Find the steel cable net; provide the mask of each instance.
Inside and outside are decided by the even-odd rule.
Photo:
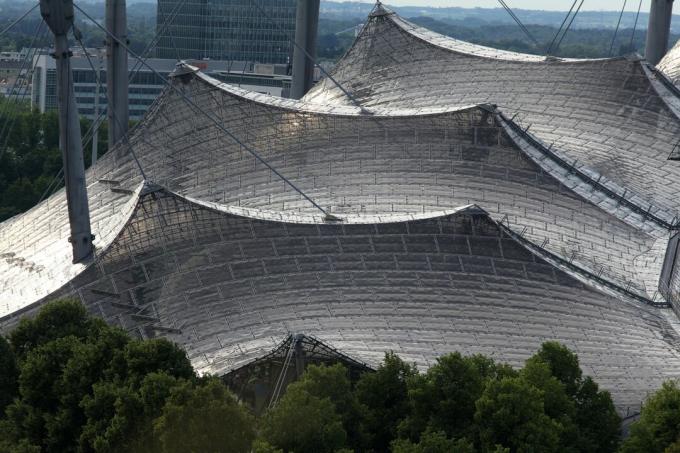
[[[332,213],[339,215],[388,214],[409,214],[439,211],[477,202],[500,220],[505,215],[511,227],[531,241],[593,273],[605,275],[617,284],[652,299],[658,274],[653,264],[646,275],[635,266],[642,260],[655,261],[661,230],[644,232],[629,226],[572,194],[562,192],[559,182],[548,176],[515,146],[497,123],[483,109],[471,108],[436,114],[393,117],[374,117],[370,122],[357,115],[338,116],[277,107],[251,101],[234,92],[197,76],[182,87],[197,103],[217,115],[231,131]],[[180,97],[168,92],[163,108],[149,116],[143,134],[133,135],[131,141],[150,180],[189,197],[224,204],[284,213],[296,212],[314,214],[314,208],[196,112],[187,111]],[[570,241],[587,227],[593,234],[578,241]],[[539,203],[543,208],[541,213],[527,213],[527,207]],[[582,213],[583,220],[575,221],[573,212]]]
[[[660,228],[644,231],[630,226],[564,189],[559,181],[550,176],[516,145],[486,109],[472,108],[420,115],[375,117],[367,122],[354,108],[328,109],[317,107],[306,109],[291,101],[268,99],[215,82],[202,75],[190,74],[173,79],[184,93],[223,122],[242,142],[258,150],[265,159],[333,213],[343,216],[395,215],[402,216],[443,211],[476,202],[524,238],[590,274],[605,278],[609,283],[653,301],[661,263],[657,258],[666,244]],[[129,143],[121,143],[88,172],[95,230],[115,231],[125,218],[122,206],[134,199],[142,179],[130,149],[134,149],[148,180],[191,199],[272,213],[273,217],[295,221],[297,215],[313,215],[319,212],[201,114],[191,109],[175,91],[168,89],[130,136]],[[33,235],[28,248],[44,268],[53,268],[59,254],[43,255],[42,247],[58,247],[54,231],[46,230],[44,235]],[[28,221],[62,225],[45,212],[63,208],[54,197],[22,218]],[[16,278],[25,279],[23,285],[8,279],[5,290],[14,302],[35,300],[35,292],[17,298],[14,288],[33,287],[31,275],[20,271]],[[15,239],[25,233],[23,222],[11,228],[11,222],[0,229],[0,237],[8,250],[14,248]],[[58,280],[47,274],[45,286],[34,290],[46,296]],[[112,233],[100,237],[94,244],[103,249]],[[637,265],[642,262],[650,262],[645,268]],[[540,210],[528,209],[540,205]]]
[[[664,301],[657,294],[673,211],[656,199],[654,205],[572,159],[560,154],[570,132],[544,148],[535,139],[549,122],[555,131],[578,131],[577,110],[562,88],[614,70],[631,70],[619,90],[650,97],[650,81],[640,64],[623,59],[552,64],[532,57],[455,44],[457,58],[483,61],[483,69],[514,67],[506,76],[507,103],[498,112],[493,105],[481,105],[478,90],[490,87],[493,76],[469,66],[480,78],[446,88],[411,86],[413,73],[395,77],[404,67],[401,54],[430,56],[432,67],[419,62],[421,80],[430,81],[452,53],[445,38],[436,46],[424,45],[385,15],[373,18],[336,73],[371,108],[370,118],[360,108],[334,103],[333,88],[321,84],[311,99],[326,90],[326,104],[278,99],[230,87],[182,65],[141,123],[86,174],[97,257],[93,265],[71,265],[63,190],[27,213],[0,225],[0,313],[5,329],[49,299],[66,295],[78,296],[91,311],[142,336],[166,335],[184,345],[198,370],[221,374],[263,356],[292,331],[317,336],[352,357],[376,365],[388,348],[424,368],[444,352],[486,353],[518,365],[547,338],[558,338],[578,353],[586,370],[612,391],[620,408],[637,407],[644,394],[679,369],[678,336],[662,312],[648,304]],[[563,107],[541,105],[541,96],[513,105],[525,95],[510,88],[534,77],[528,68],[550,76]],[[238,142],[251,149],[342,222],[327,222],[318,210]],[[657,124],[675,126],[661,96],[655,94]],[[637,106],[634,95],[625,106],[631,129],[637,128],[635,108],[652,110],[652,104]],[[608,109],[594,126],[617,127]],[[526,122],[525,115],[540,111],[552,121]],[[645,172],[655,161],[644,154],[637,171]],[[594,142],[615,130],[589,131]],[[429,98],[426,89],[440,90],[441,103]],[[571,64],[576,82],[557,66]],[[622,101],[604,106],[625,109]],[[609,96],[603,81],[600,96]],[[141,176],[135,155],[147,178]]]
[[[680,41],[675,45],[658,64],[657,68],[665,74],[676,86],[680,87]]]
[[[434,217],[399,222],[337,225],[281,222],[241,215],[219,206],[189,200],[147,184],[117,238],[98,257],[97,263],[69,282],[53,297],[77,295],[94,313],[141,336],[165,335],[182,344],[198,371],[221,374],[240,367],[266,354],[289,332],[302,332],[322,338],[347,355],[374,365],[381,361],[384,347],[400,351],[403,358],[424,367],[453,346],[461,352],[494,354],[518,366],[547,336],[559,338],[579,353],[583,366],[613,392],[620,407],[634,406],[644,390],[658,384],[680,361],[680,354],[668,347],[674,331],[656,309],[640,304],[626,303],[593,290],[527,251],[521,244],[504,234],[483,211],[473,207]],[[620,384],[622,366],[629,381]]]
[[[676,96],[655,79],[642,61],[624,58],[597,60],[559,61],[538,56],[505,52],[464,43],[429,31],[411,24],[395,15],[384,12],[371,18],[352,48],[335,68],[333,75],[367,108],[425,108],[483,103],[495,104],[509,117],[515,116],[531,133],[569,161],[588,168],[596,175],[601,174],[619,186],[628,188],[627,195],[637,194],[645,206],[654,205],[653,210],[665,212],[669,222],[680,212],[680,185],[668,184],[660,175],[673,175],[671,179],[680,181],[680,167],[667,160],[680,135],[679,106]],[[330,83],[322,81],[305,96],[307,101],[335,105],[346,104],[345,97]]]

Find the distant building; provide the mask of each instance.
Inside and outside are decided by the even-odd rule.
[[[276,96],[287,96],[290,86],[291,77],[287,73],[287,65],[257,64],[242,62],[216,61],[188,61],[189,64],[199,67],[203,72],[217,79],[249,90]],[[93,65],[100,71],[100,83],[98,107],[96,102],[97,78],[87,58],[75,55],[71,60],[74,79],[74,87],[79,113],[89,119],[94,119],[98,108],[100,113],[104,111],[107,104],[106,93],[106,67],[105,54],[101,52],[90,52]],[[130,58],[129,63],[130,72],[136,71],[129,84],[129,102],[130,120],[140,120],[146,111],[162,91],[165,85],[164,81],[146,67],[142,67],[137,73],[139,63]],[[33,73],[31,101],[41,112],[57,110],[56,87],[56,69],[54,59],[47,55],[36,56],[35,69]],[[164,77],[168,76],[175,68],[176,59],[155,59],[147,59],[147,64]]]
[[[157,12],[157,33],[160,38],[155,50],[158,58],[226,60],[282,64],[290,63],[292,54],[292,39],[295,31],[296,9],[296,0],[257,0],[258,4],[251,0],[188,0],[182,3],[178,0],[159,0]]]
[[[10,51],[0,53],[0,95],[6,98],[17,99],[20,101],[29,101],[31,98],[31,84],[33,76],[34,66],[30,63],[35,60],[39,54],[49,52],[48,50],[35,48],[24,48],[18,52]]]

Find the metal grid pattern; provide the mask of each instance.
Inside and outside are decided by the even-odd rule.
[[[336,73],[371,112],[343,104],[331,89],[322,85],[302,103],[255,94],[226,85],[183,65],[171,83],[340,221],[330,223],[311,205],[174,91],[167,89],[124,143],[114,148],[86,173],[97,250],[94,264],[71,265],[63,191],[0,226],[0,330],[6,330],[47,301],[67,294],[79,297],[93,313],[142,336],[165,335],[183,345],[199,371],[223,374],[264,356],[292,332],[314,336],[351,357],[375,365],[389,349],[424,368],[445,352],[483,353],[518,366],[547,339],[561,340],[580,355],[584,368],[612,392],[620,409],[637,408],[647,392],[679,373],[678,323],[657,290],[670,235],[677,221],[675,166],[652,156],[668,144],[668,135],[677,134],[678,122],[669,105],[677,96],[638,62],[623,59],[575,62],[539,61],[438,38],[377,10]],[[602,153],[611,153],[608,170],[592,165]],[[130,149],[134,149],[147,177],[144,182]],[[553,145],[546,127],[561,131]],[[672,287],[679,271],[666,267]],[[532,70],[546,78],[541,86]]]
[[[121,234],[94,265],[53,295],[78,295],[92,312],[143,336],[162,334],[184,345],[194,365],[201,371],[221,374],[241,366],[269,352],[288,332],[302,332],[319,338],[352,357],[373,365],[379,363],[385,350],[392,350],[426,368],[439,355],[456,349],[468,354],[481,352],[517,366],[545,340],[557,338],[578,352],[585,369],[612,391],[620,408],[638,406],[641,399],[680,367],[680,352],[676,350],[678,336],[658,309],[611,297],[593,290],[534,255],[506,234],[479,208],[468,208],[433,218],[416,220],[383,217],[381,223],[334,225],[314,223],[284,223],[237,216],[222,210],[210,209],[156,187],[146,187]],[[3,321],[10,325],[16,318]]]
[[[544,161],[522,149],[520,138],[511,136],[490,109],[479,107],[425,114],[373,115],[368,120],[355,108],[343,108],[333,114],[293,101],[268,101],[269,97],[248,95],[201,75],[190,73],[174,80],[193,100],[219,118],[240,140],[258,150],[270,163],[331,212],[342,217],[437,212],[475,203],[527,240],[591,274],[601,276],[614,285],[651,301],[659,301],[657,286],[669,231],[627,211],[621,204],[590,189],[591,198],[578,195],[584,185],[571,182],[547,168]],[[234,142],[225,137],[207,118],[188,108],[180,96],[168,90],[129,138],[149,180],[191,199],[247,209],[283,213],[279,218],[286,220],[296,212],[308,215],[314,208]],[[16,220],[0,227],[0,253],[15,253],[29,261],[44,262],[44,269],[71,269],[62,275],[30,273],[10,262],[0,262],[0,270],[5,276],[6,314],[38,300],[68,281],[81,267],[68,264],[68,250],[59,239],[68,228],[64,212],[55,218],[51,213],[64,207],[60,194]],[[136,190],[142,179],[124,144],[105,157],[88,174],[93,216],[112,223],[95,229],[100,249],[110,239],[104,232],[117,232],[127,213],[109,201],[125,203]],[[24,236],[28,223],[46,234],[42,241],[38,235]],[[41,253],[47,247],[63,247],[60,253]],[[17,250],[17,237],[26,243]]]
[[[668,101],[677,98],[665,85],[652,82],[646,63],[633,59],[584,60],[572,61],[532,57],[504,52],[491,52],[420,28],[378,7],[351,49],[339,63],[332,74],[359,102],[369,110],[374,107],[416,108],[420,106],[449,106],[483,103],[495,104],[509,118],[513,118],[533,136],[578,168],[606,178],[627,190],[627,196],[639,196],[648,207],[677,215],[680,201],[680,167],[666,160],[675,148],[680,134],[679,105]],[[327,79],[307,94],[306,100],[323,104],[346,103],[346,97]]]
[[[680,86],[680,40],[666,55],[656,67],[661,71],[676,85]]]

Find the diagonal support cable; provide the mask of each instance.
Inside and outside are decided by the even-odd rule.
[[[101,82],[99,79],[99,75],[84,44],[83,43],[79,31],[74,29],[74,37],[81,47],[85,55],[89,65],[95,75],[97,86],[99,86]],[[128,135],[127,133],[122,136],[127,145],[138,168],[143,179],[147,180],[146,174],[131,145],[128,139]],[[112,111],[114,120],[120,128],[121,124],[120,121],[116,115],[114,111]],[[107,94],[104,95],[107,100],[107,106],[111,104],[110,100]],[[96,94],[99,96],[99,93]]]
[[[555,52],[556,53],[567,34],[571,27],[574,21],[581,9],[583,5],[585,0],[581,0],[579,5],[576,11],[572,17],[569,23],[565,29],[561,37],[556,45],[554,50]]]
[[[561,33],[566,23],[569,19],[578,1],[579,0],[574,0],[570,9],[560,26],[557,32],[553,38],[546,52],[547,55],[551,55],[550,54],[555,43],[557,39]]]
[[[142,52],[145,62],[148,58],[147,55],[149,52],[158,41],[161,35],[174,20],[181,7],[188,0],[180,0],[175,6],[152,40],[148,44]],[[104,106],[92,123],[83,137],[83,147],[86,148],[94,137],[94,129],[98,127],[107,111],[107,107]],[[38,202],[39,203],[52,194],[63,182],[64,177],[63,172],[63,166],[52,179],[50,183],[43,193]],[[128,83],[131,83],[140,71],[143,66],[139,61],[135,61],[135,65],[130,72]],[[79,43],[83,48],[83,42]],[[146,179],[142,170],[142,176]],[[2,153],[2,149],[0,149],[0,156]],[[138,165],[141,170],[141,165]],[[114,115],[114,119],[117,120]]]
[[[639,5],[636,16],[634,26],[632,31],[630,43],[629,48],[630,48],[632,52],[634,48],[634,40],[640,15],[642,2],[644,0],[640,0]]]
[[[214,117],[204,110],[197,104],[185,93],[171,83],[161,74],[154,68],[144,61],[122,41],[94,19],[74,2],[74,7],[97,27],[114,40],[132,56],[139,61],[151,71],[171,89],[183,99],[186,103],[209,119],[216,127],[264,165],[285,183],[309,202],[317,209],[324,214],[326,220],[338,220],[336,217],[330,214],[270,164],[255,150],[241,141]]]
[[[0,37],[1,37],[7,32],[10,30],[17,24],[26,17],[37,8],[38,8],[39,4],[40,3],[37,3],[21,16],[8,25],[8,26],[1,31],[0,32]]]
[[[367,112],[353,95],[347,90],[320,65],[316,61],[307,51],[303,46],[299,45],[293,37],[289,37],[289,41],[294,45],[294,47],[303,52],[308,59],[330,80],[349,98],[354,105],[362,110],[362,112],[367,113]],[[258,0],[251,0],[260,13],[276,27],[279,32],[284,33],[286,32],[281,28],[277,22],[273,20],[261,6]]]
[[[624,0],[622,9],[618,19],[617,25],[612,39],[611,45],[609,50],[608,57],[611,57],[620,26],[627,2],[627,0]]]
[[[498,0],[503,7],[509,14],[517,24],[519,27],[527,36],[534,44],[537,48],[540,46],[538,42],[530,32],[527,28],[515,14],[510,7],[506,4],[504,0]]]
[[[22,92],[20,86],[19,91],[12,99],[8,99],[3,106],[0,116],[5,119],[0,134],[0,138],[4,136],[4,143],[0,150],[0,159],[2,157],[7,148],[9,137],[16,121],[16,115],[10,119],[8,118],[13,108],[19,104],[20,99],[25,98],[28,88],[27,84],[24,89],[24,95],[17,94]],[[28,65],[28,59],[34,59],[36,53],[35,49],[33,52],[28,51],[21,64],[20,73],[26,71],[32,75],[35,70],[37,61],[33,61]],[[35,43],[39,36],[42,36],[44,21],[41,19],[37,26],[31,41],[30,48],[34,48]],[[14,82],[10,91],[10,95],[14,94],[20,77],[17,77]]]

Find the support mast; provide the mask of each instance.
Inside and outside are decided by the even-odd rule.
[[[107,55],[107,96],[109,105],[107,109],[108,125],[108,145],[110,149],[127,134],[129,117],[128,86],[128,64],[127,51],[112,36],[107,35],[106,39]],[[126,0],[106,0],[106,27],[120,42],[127,43]]]
[[[54,35],[55,41],[55,50],[53,56],[56,61],[57,94],[59,118],[60,146],[62,150],[66,196],[67,200],[71,235],[68,241],[72,243],[74,264],[91,258],[93,250],[90,220],[79,117],[75,100],[71,67],[71,54],[67,34],[73,26],[74,12],[72,0],[40,0],[41,15]]]
[[[650,10],[649,23],[647,32],[646,51],[646,60],[653,65],[657,65],[668,51],[673,5],[673,0],[652,0]]]
[[[291,94],[291,98],[296,99],[302,98],[313,85],[314,72],[315,66],[313,61],[316,57],[317,38],[320,4],[320,0],[298,0],[297,5],[296,27],[295,32],[295,43],[293,55],[293,68]],[[310,60],[307,55],[313,57]]]

